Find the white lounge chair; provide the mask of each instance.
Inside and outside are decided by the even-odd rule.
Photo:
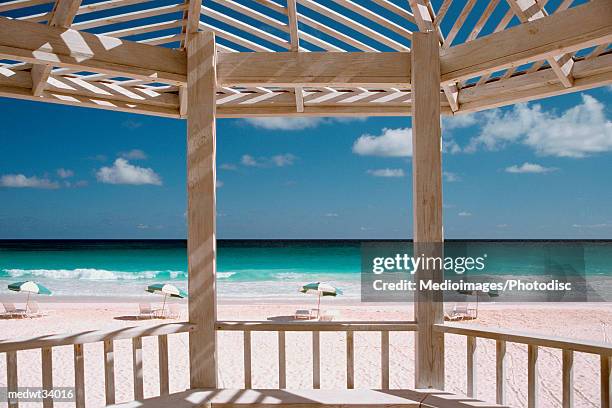
[[[138,319],[144,318],[148,318],[150,319],[155,317],[155,311],[152,307],[150,303],[139,303],[139,312]]]
[[[26,316],[31,318],[34,317],[40,317],[47,316],[49,312],[45,311],[41,310],[41,309],[38,303],[34,301],[30,301],[28,304],[28,309],[26,313]]]
[[[469,312],[473,309],[470,309],[468,303],[463,303],[465,304],[456,304],[454,305],[449,317],[449,320],[453,321],[460,320],[470,319],[473,318],[472,314]]]
[[[168,306],[168,311],[164,317],[166,318],[175,319],[179,319],[181,315],[181,309],[179,304],[177,303],[170,303]]]
[[[298,309],[295,311],[294,318],[296,320],[309,320],[312,318],[311,311],[307,309]]]
[[[5,310],[5,311],[4,315],[12,318],[15,317],[21,317],[19,318],[27,317],[27,313],[25,309],[18,309],[13,303],[9,302],[2,302],[3,306]]]
[[[330,309],[331,310],[326,310],[321,312],[319,319],[321,321],[332,321],[338,317],[338,313],[336,310],[332,310]]]

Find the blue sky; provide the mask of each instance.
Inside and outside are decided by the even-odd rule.
[[[0,98],[2,117],[0,139],[0,238],[186,238],[185,143],[185,121]],[[330,118],[241,120],[227,119],[218,120],[218,237],[223,238],[409,238],[412,234],[410,117],[351,120]],[[610,117],[611,89],[605,88],[444,120],[444,221],[446,238],[612,238],[612,123]]]

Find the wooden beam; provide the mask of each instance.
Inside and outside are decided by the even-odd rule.
[[[612,54],[607,54],[596,58],[576,61],[574,69],[574,87],[568,88],[561,84],[551,68],[537,72],[518,75],[514,77],[485,84],[461,89],[458,97],[461,108],[458,113],[469,113],[538,99],[553,96],[595,88],[612,84]]]
[[[290,50],[293,52],[299,52],[300,46],[299,31],[297,13],[297,7],[296,0],[287,0],[287,7],[288,23],[290,38]],[[303,88],[299,86],[294,88],[295,96],[296,109],[299,113],[304,111],[304,103]]]
[[[441,256],[443,238],[442,227],[442,178],[441,155],[440,95],[439,87],[440,77],[439,44],[437,34],[432,31],[424,33],[413,33],[412,50],[412,92],[413,114],[412,124],[413,166],[413,214],[415,253],[424,254],[428,256]],[[443,323],[443,306],[441,292],[417,290],[415,297],[414,307],[418,330],[415,336],[415,387],[444,389],[444,334],[433,330],[435,324]],[[442,281],[443,270],[429,270],[419,269],[416,273],[416,281],[427,280]]]
[[[439,26],[435,24],[436,18],[433,8],[429,0],[409,0],[409,3],[413,11],[417,25],[421,31],[425,32],[430,31],[435,31],[437,34],[441,45],[445,45],[445,38]],[[458,97],[458,88],[457,83],[441,84],[441,87],[449,103],[450,107],[453,112],[459,110]]]
[[[535,0],[507,0],[510,6],[515,12],[515,13],[523,23],[543,18],[548,15],[543,5],[542,6]],[[571,54],[562,54],[547,58],[548,63],[558,77],[562,84],[566,87],[571,87],[573,84],[572,68],[573,68],[574,61]]]
[[[612,41],[612,8],[607,0],[593,0],[585,4],[544,18],[516,26],[512,28],[459,45],[441,51],[442,83],[448,83],[468,79],[537,60],[576,51]]]
[[[0,58],[64,67],[73,68],[119,76],[125,76],[149,81],[180,85],[186,82],[186,55],[184,51],[152,46],[105,36],[56,27],[52,27],[0,17]]]
[[[81,0],[56,0],[47,25],[54,27],[61,27],[65,28],[70,27],[79,8]],[[40,96],[46,85],[52,69],[52,65],[48,64],[44,65],[36,64],[32,68],[31,73],[34,86],[32,88],[34,96]]]
[[[216,173],[216,88],[216,57],[215,36],[212,31],[193,34],[187,45],[188,65],[188,75],[187,173],[188,209],[188,261],[189,321],[198,326],[198,331],[190,333],[189,342],[190,368],[190,388],[217,388],[216,313]]]
[[[224,53],[219,56],[217,73],[220,86],[267,86],[282,87],[306,86],[314,87],[343,86],[352,87],[359,86],[406,87],[410,81],[410,54],[406,52],[374,53],[340,53],[318,52],[301,53],[280,52],[276,53]]]

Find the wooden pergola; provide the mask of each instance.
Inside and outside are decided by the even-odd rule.
[[[166,1],[163,6],[142,0],[81,1],[77,0],[14,0],[0,4],[0,96],[22,99],[175,118],[187,118],[189,255],[189,323],[198,330],[190,331],[191,388],[217,389],[216,332],[236,329],[216,321],[215,264],[215,190],[216,118],[291,116],[412,116],[413,136],[414,241],[418,245],[443,242],[440,116],[468,113],[612,84],[612,1],[594,0],[572,7],[573,0],[556,1],[556,10],[546,10],[547,0],[439,0],[436,8],[429,0],[204,0]],[[443,329],[443,300],[432,293],[419,293],[415,308],[415,326],[401,326],[406,330],[416,330],[416,387],[444,389],[444,333],[455,329]],[[610,359],[606,348],[588,352],[602,352],[602,401],[609,403]],[[505,342],[498,347],[502,380]],[[503,384],[498,392],[498,402],[503,402]],[[486,332],[470,335],[487,337]]]

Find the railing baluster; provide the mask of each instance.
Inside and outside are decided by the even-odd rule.
[[[313,367],[313,389],[320,389],[320,333],[317,331],[312,331],[312,345]]]
[[[246,389],[252,388],[251,363],[251,331],[244,331],[243,341],[244,343],[244,384]]]
[[[352,331],[346,331],[346,346],[347,368],[347,389],[354,389],[354,337]]]
[[[83,344],[74,344],[74,361],[75,383],[75,400],[76,408],[85,408],[85,392],[84,369],[84,365]]]
[[[52,357],[52,347],[45,347],[41,349],[41,360],[42,382],[42,386],[44,390],[50,390],[53,388]],[[43,408],[53,408],[54,403],[52,398],[47,398],[43,400]]]
[[[496,403],[501,405],[505,404],[506,396],[505,398],[506,391],[505,382],[506,360],[506,342],[503,340],[496,340]]]
[[[467,388],[466,393],[468,397],[472,398],[476,398],[477,392],[477,357],[476,353],[477,347],[477,338],[473,336],[466,336],[467,355],[466,367],[467,373]]]
[[[143,385],[143,371],[142,348],[142,337],[136,337],[132,339],[133,370],[134,386],[134,396],[135,400],[140,400],[144,398]]]
[[[286,359],[285,336],[285,331],[280,330],[282,331],[278,331],[278,341],[279,355],[278,353],[279,361],[279,388],[282,389],[286,388]]]
[[[114,349],[112,340],[104,340],[104,362],[105,384],[105,392],[106,404],[110,405],[115,403],[115,392],[114,369]]]
[[[529,344],[528,347],[528,408],[537,408],[538,404],[538,346]]]
[[[7,391],[17,392],[18,382],[17,357],[17,351],[6,351],[7,376]],[[19,405],[16,400],[8,404],[10,408],[17,408]]]
[[[160,395],[169,395],[169,379],[168,356],[168,340],[167,335],[159,335],[158,338],[159,367],[160,389]]]
[[[612,384],[611,385],[612,377],[612,372],[611,374],[612,366],[612,357],[604,355],[600,355],[600,364],[601,372],[600,376],[601,382],[601,408],[612,408],[612,396],[611,392]]]
[[[573,408],[574,402],[573,403],[574,398],[573,397],[574,393],[573,388],[573,365],[574,355],[572,350],[563,350],[562,353],[562,408]]]
[[[381,388],[385,390],[389,388],[389,336],[389,331],[381,331]]]

